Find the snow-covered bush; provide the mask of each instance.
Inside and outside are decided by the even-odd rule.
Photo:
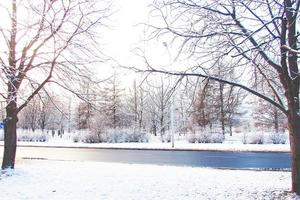
[[[131,129],[131,132],[127,130],[127,137],[125,138],[125,142],[149,142],[149,139],[146,133],[147,132],[139,131],[132,131]]]
[[[74,135],[72,138],[72,139],[74,143],[78,143],[80,140],[80,136],[78,135]]]
[[[223,143],[225,139],[225,136],[221,133],[211,133],[210,140],[211,143]]]
[[[20,131],[17,136],[17,140],[19,141],[28,142],[44,142],[48,141],[49,138],[47,134],[46,133],[38,132],[39,131],[35,132],[32,132]]]
[[[271,143],[276,144],[286,144],[287,140],[287,135],[284,133],[271,133],[269,136],[269,141],[270,139]]]
[[[83,138],[83,142],[88,143],[104,143],[102,142],[109,143],[119,143],[138,142],[148,142],[149,140],[148,136],[144,131],[140,131],[128,129],[110,129],[112,130],[108,130],[100,134],[94,133],[92,132],[88,134],[86,134],[84,140]]]
[[[246,144],[264,144],[265,138],[264,139],[264,134],[262,133],[252,133],[251,135],[246,138]]]
[[[124,143],[126,139],[124,138],[126,138],[125,133],[119,130],[109,130],[109,131],[105,133],[103,138],[103,142],[112,143]]]
[[[190,134],[188,137],[188,142],[191,143],[223,143],[223,142],[225,138],[223,134],[219,133],[201,132],[195,132],[197,133]]]
[[[166,143],[170,143],[171,141],[171,135],[169,133],[165,133],[167,134],[162,135],[160,139],[161,139],[161,142]]]
[[[149,139],[147,135],[144,131],[133,130],[129,129],[117,129],[113,130],[109,130],[106,136],[105,142],[112,143],[116,143],[133,142],[148,142],[149,140]]]
[[[88,133],[83,136],[82,142],[87,143],[99,143],[103,142],[102,136],[99,134],[92,132]]]
[[[189,134],[187,138],[189,143],[196,143],[197,142],[196,135],[197,134]]]
[[[211,142],[210,137],[210,133],[205,131],[206,132],[201,132],[196,134],[196,139],[198,143],[209,143]]]

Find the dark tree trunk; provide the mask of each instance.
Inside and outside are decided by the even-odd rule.
[[[290,136],[290,144],[291,154],[292,182],[292,191],[298,193],[296,194],[300,194],[300,117],[295,110],[293,111],[291,110],[288,117],[288,125]]]
[[[17,103],[17,93],[18,87],[20,83],[20,80],[16,78],[16,45],[17,23],[17,4],[16,0],[12,0],[12,20],[11,35],[9,43],[9,72],[7,75],[8,79],[7,88],[8,93],[6,111],[6,116],[4,128],[4,151],[2,165],[2,169],[12,168],[13,170],[15,163],[16,148],[17,142],[17,137],[16,133],[17,125],[18,118],[17,117],[18,112]]]
[[[289,51],[281,56],[288,61],[289,71],[289,78],[287,82],[288,83],[286,89],[285,89],[288,102],[288,125],[290,136],[290,143],[292,167],[292,191],[300,195],[300,120],[299,97],[299,88],[300,82],[299,78],[298,57],[297,53]],[[299,9],[299,7],[296,12],[291,9],[287,9],[293,7],[293,2],[289,0],[285,0],[284,4],[286,11],[286,19],[282,20],[287,24],[283,24],[285,29],[282,34],[286,34],[287,29],[287,45],[293,49],[298,50],[297,42],[298,40],[296,24],[297,24],[297,16]],[[282,66],[286,69],[285,65]],[[285,44],[282,41],[281,44]]]
[[[13,170],[15,163],[16,150],[17,140],[17,133],[16,135],[17,123],[18,120],[17,115],[17,106],[15,102],[10,102],[6,109],[7,116],[5,120],[4,133],[4,152],[2,165],[2,169],[12,168]]]
[[[279,131],[279,118],[278,113],[279,115],[277,108],[273,108],[275,109],[274,112],[275,110],[274,115],[274,128],[277,134]]]

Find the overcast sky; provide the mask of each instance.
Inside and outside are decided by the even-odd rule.
[[[147,7],[151,2],[153,0],[132,0],[128,1],[120,0],[113,0],[114,7],[114,13],[111,19],[111,24],[110,29],[105,34],[104,32],[105,51],[109,56],[113,57],[123,64],[133,63],[129,60],[135,59],[132,51],[138,46],[140,41],[143,40],[143,25],[140,24],[147,21],[149,11],[149,7]]]

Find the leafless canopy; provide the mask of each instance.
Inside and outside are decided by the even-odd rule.
[[[181,54],[188,54],[194,58],[199,65],[184,72],[172,72],[168,71],[168,73],[178,75],[197,75],[202,74],[202,77],[211,77],[202,70],[207,66],[211,67],[220,61],[228,63],[239,68],[235,72],[242,73],[250,73],[245,67],[250,66],[266,80],[272,92],[276,97],[275,101],[266,94],[258,93],[253,88],[232,82],[229,83],[245,89],[254,94],[259,96],[268,101],[287,114],[287,101],[283,99],[285,91],[291,86],[295,91],[299,91],[299,72],[297,63],[299,52],[298,48],[300,35],[296,28],[295,24],[299,24],[299,13],[300,1],[294,0],[277,1],[273,0],[213,0],[209,1],[197,0],[158,0],[153,3],[154,8],[153,15],[159,17],[160,21],[149,25],[151,31],[150,38],[173,38],[170,42],[179,46],[178,52]],[[215,77],[216,80],[226,82],[220,79],[220,77]],[[156,71],[156,69],[150,68],[149,71]]]
[[[71,89],[72,84],[84,78],[91,77],[88,67],[100,61],[102,55],[97,40],[102,28],[106,26],[106,21],[110,14],[110,5],[102,1],[101,3],[95,0],[43,0],[39,1],[27,0],[4,1],[0,3],[1,16],[2,20],[0,28],[0,42],[1,46],[0,51],[1,85],[6,88],[0,91],[1,96],[8,104],[12,101],[16,101],[16,98],[20,98],[18,112],[49,82],[55,82],[68,89]]]

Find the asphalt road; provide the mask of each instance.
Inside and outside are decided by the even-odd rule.
[[[238,169],[275,170],[290,170],[290,157],[289,153],[254,152],[235,152],[213,151],[182,151],[144,150],[105,149],[77,148],[63,148],[41,147],[18,147],[17,152],[17,159],[43,159],[56,160],[79,161],[113,162],[123,163],[148,164],[182,166],[203,167]],[[0,150],[0,156],[3,156],[3,146]]]

